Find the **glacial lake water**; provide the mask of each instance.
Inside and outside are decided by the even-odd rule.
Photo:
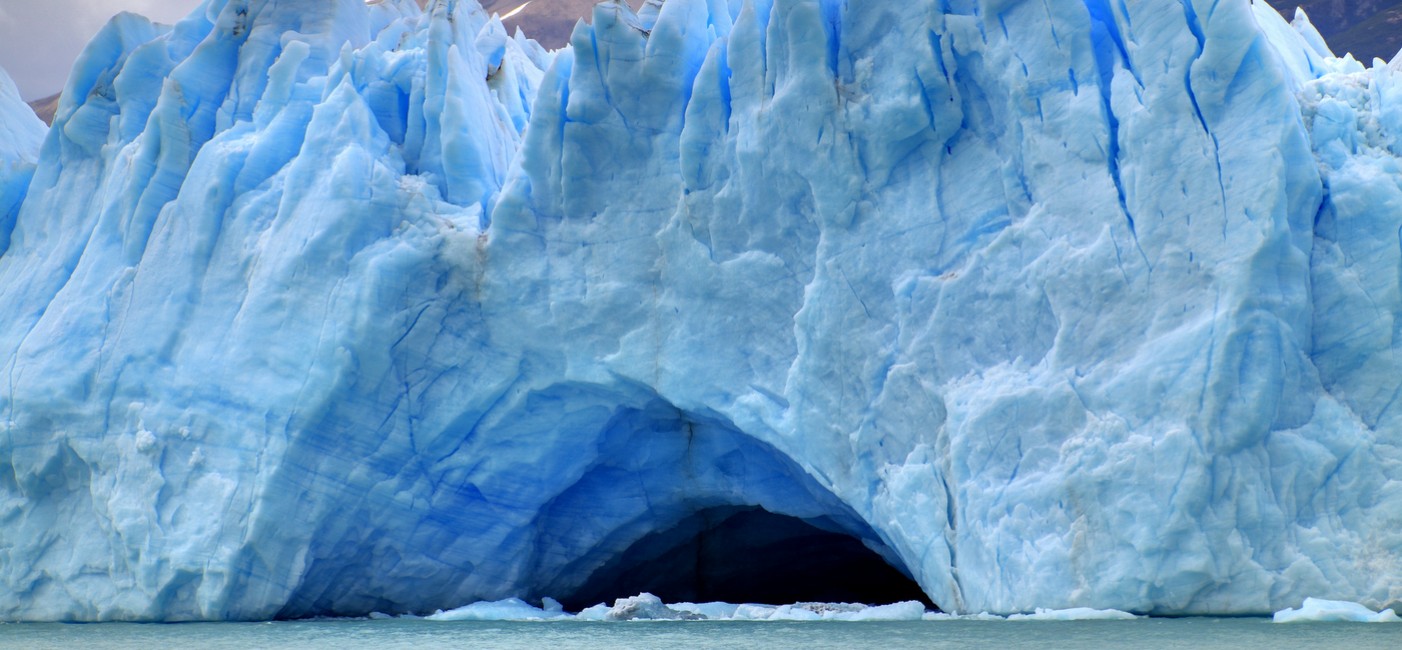
[[[963,620],[910,622],[756,622],[734,621],[653,622],[440,622],[420,620],[346,620],[293,622],[141,625],[137,624],[0,624],[0,648],[33,650],[194,648],[198,650],[295,648],[316,649],[432,650],[442,648],[481,650],[531,648],[554,650],[690,648],[800,649],[877,648],[881,650],[981,648],[1133,649],[1217,648],[1279,650],[1295,648],[1357,650],[1402,648],[1402,624],[1326,623],[1273,624],[1269,619],[1246,618],[1236,619],[1191,618],[1118,621],[1024,622]]]

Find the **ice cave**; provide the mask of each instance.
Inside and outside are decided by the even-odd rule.
[[[570,612],[642,593],[655,594],[665,602],[715,602],[781,604],[813,602],[883,604],[923,600],[928,607],[934,607],[912,579],[887,562],[900,562],[887,553],[884,557],[862,543],[860,534],[849,534],[829,520],[806,521],[754,508],[717,507],[701,510],[673,526],[650,533],[590,575],[583,586],[559,599]]]

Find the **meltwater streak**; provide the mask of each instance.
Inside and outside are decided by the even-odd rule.
[[[880,647],[888,650],[993,647],[1005,649],[1054,647],[1072,650],[1131,647],[1141,650],[1176,648],[1219,648],[1277,650],[1288,648],[1390,650],[1402,644],[1402,626],[1358,624],[1320,624],[1276,625],[1264,618],[1193,618],[1189,619],[1141,619],[1130,621],[1020,622],[960,620],[949,621],[844,623],[667,622],[593,623],[545,622],[465,622],[441,623],[423,620],[340,620],[263,623],[134,624],[0,624],[0,649],[42,650],[79,647],[117,650],[162,647],[197,647],[209,650],[256,648],[295,648],[307,650],[357,648],[431,650],[438,648],[551,648],[555,649],[706,648],[831,648]]]

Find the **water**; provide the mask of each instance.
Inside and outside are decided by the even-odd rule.
[[[438,622],[419,620],[348,620],[262,623],[64,625],[60,624],[0,624],[0,648],[33,650],[82,648],[111,649],[194,648],[205,650],[262,648],[407,650],[527,648],[570,649],[739,648],[801,648],[805,650],[860,648],[898,649],[1053,648],[1069,650],[1111,648],[1142,650],[1182,648],[1231,648],[1235,650],[1282,650],[1293,648],[1366,650],[1402,648],[1402,624],[1309,623],[1281,625],[1266,619],[1220,619],[1200,618],[1120,621],[1038,622],[974,621],[872,622],[632,622],[621,623],[561,622]]]

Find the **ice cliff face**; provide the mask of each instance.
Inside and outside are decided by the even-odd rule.
[[[47,128],[34,114],[22,100],[14,83],[4,70],[0,68],[0,255],[8,248],[9,235],[33,174],[41,143]]]
[[[1396,366],[1402,269],[1399,72],[1332,58],[1312,28],[1249,2],[697,0],[600,5],[568,49],[549,55],[466,3],[213,0],[172,30],[119,16],[79,60],[0,264],[0,619],[238,619],[434,609],[481,599],[573,594],[642,538],[718,508],[761,507],[855,537],[907,572],[945,610],[1005,612],[1082,606],[1152,613],[1268,613],[1317,595],[1380,607],[1402,599],[1402,374]]]

